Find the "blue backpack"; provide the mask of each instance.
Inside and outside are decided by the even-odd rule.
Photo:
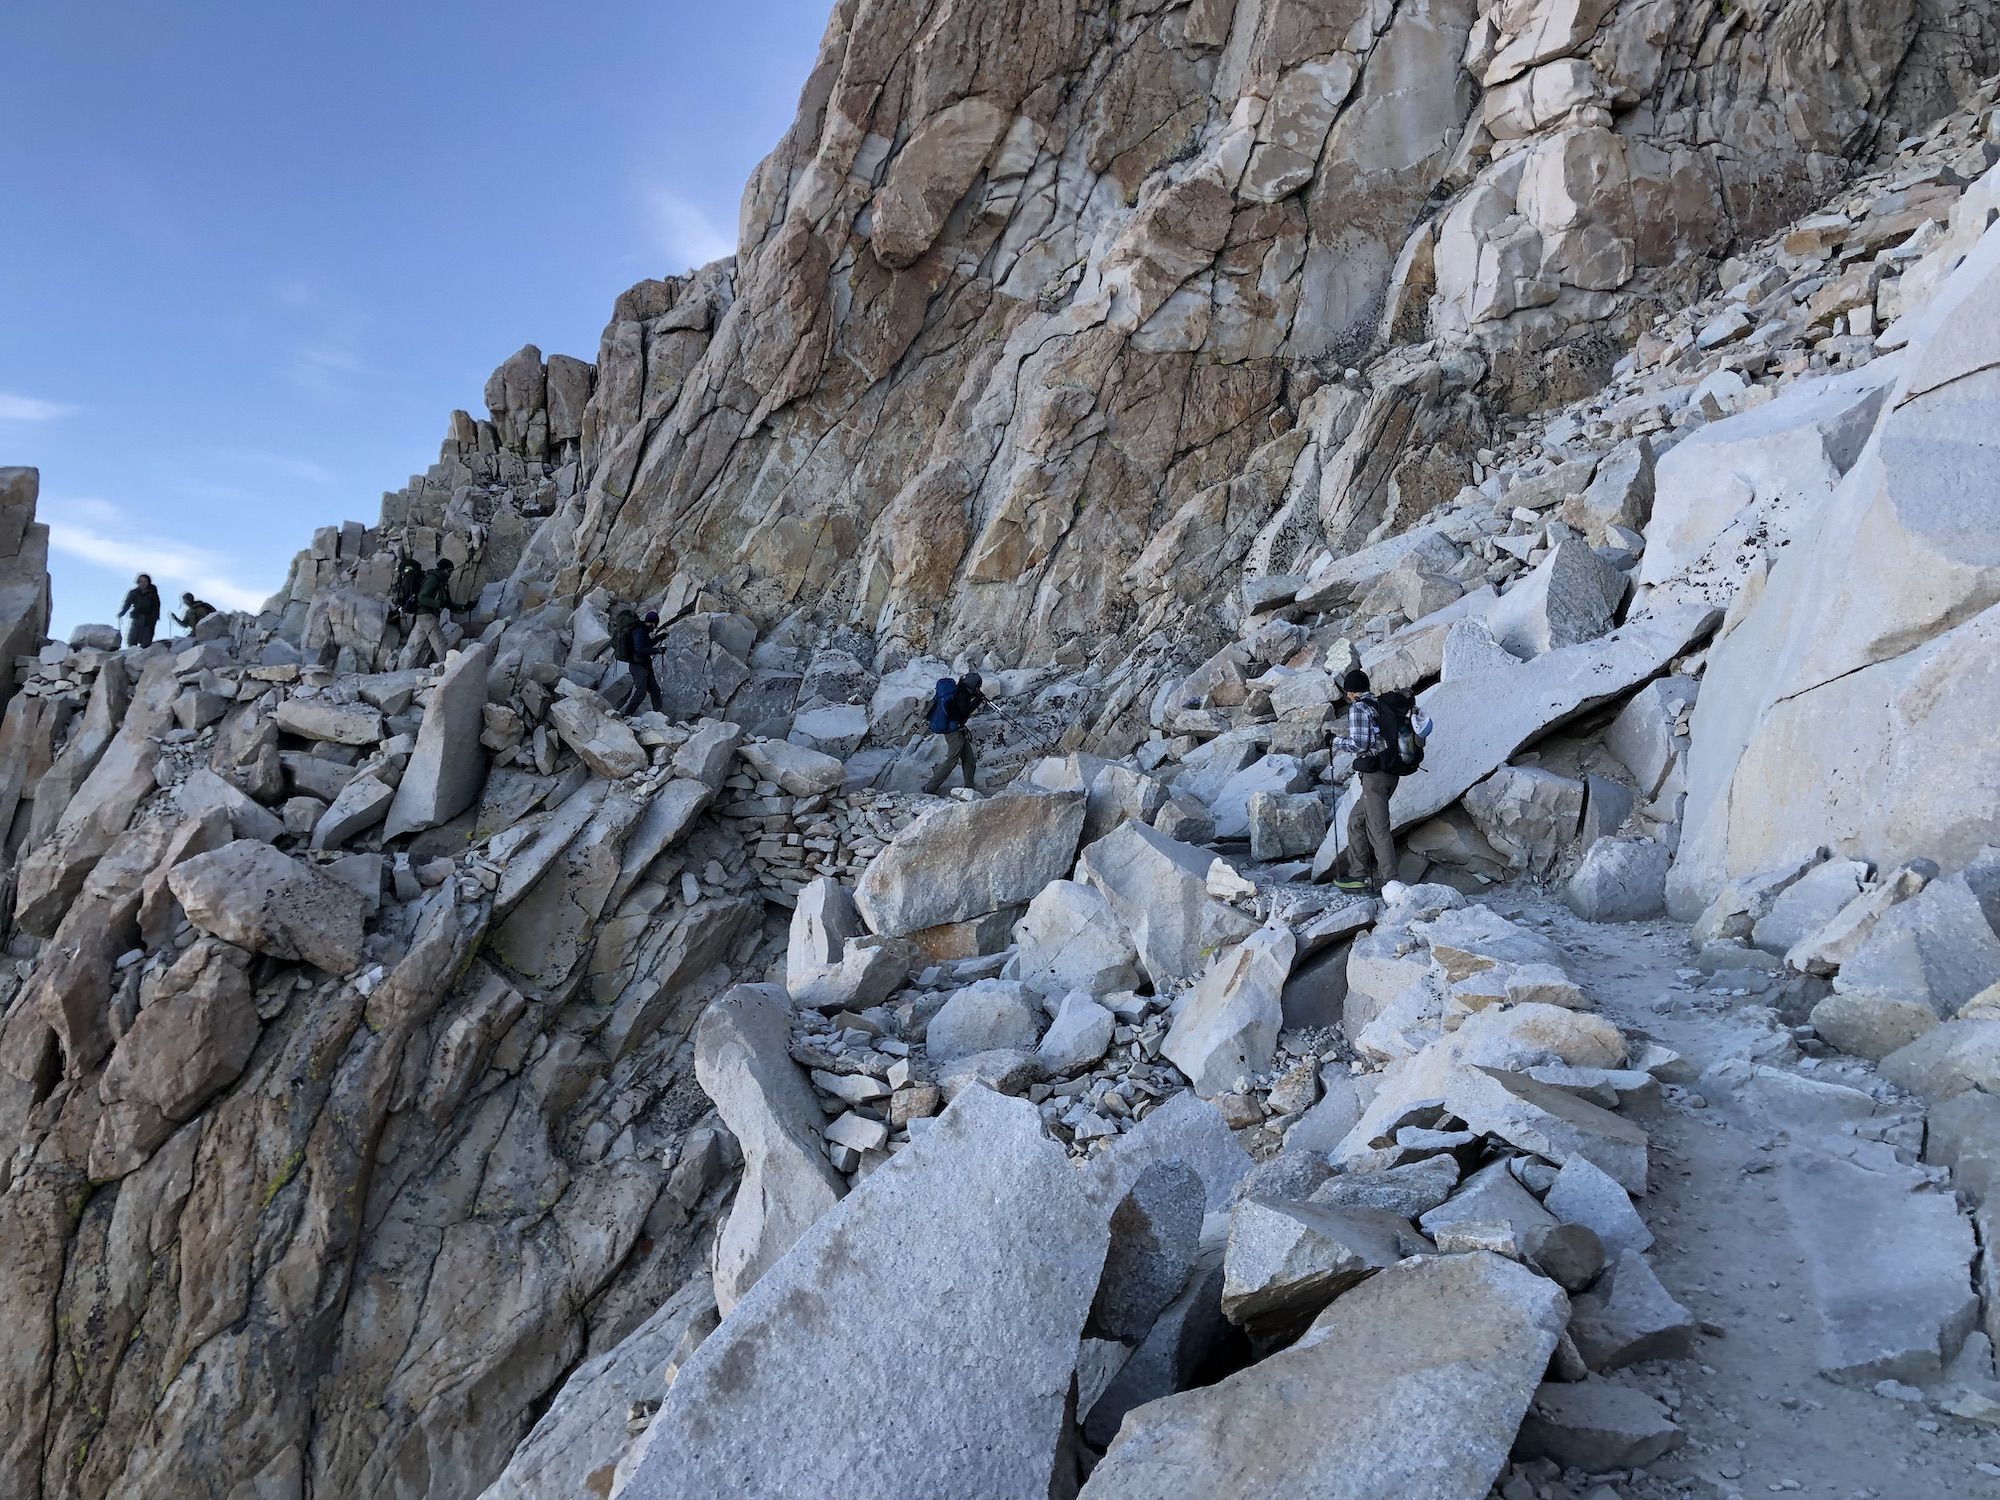
[[[952,701],[957,689],[956,680],[941,677],[935,684],[933,699],[928,718],[928,725],[931,732],[939,734],[951,733],[962,727],[953,720],[951,712]]]

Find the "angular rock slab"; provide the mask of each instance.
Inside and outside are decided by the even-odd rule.
[[[1680,1445],[1684,1436],[1660,1403],[1642,1392],[1594,1377],[1575,1384],[1545,1384],[1537,1393],[1524,1420],[1516,1451],[1523,1458],[1545,1457],[1567,1468],[1598,1474],[1616,1468],[1644,1467]]]
[[[744,1151],[744,1177],[714,1246],[714,1289],[717,1306],[724,1316],[809,1227],[845,1195],[845,1182],[833,1169],[820,1142],[822,1113],[804,1072],[789,1054],[791,1008],[776,987],[743,985],[732,989],[709,1006],[695,1031],[695,1075]]]
[[[816,1008],[864,1008],[885,999],[907,976],[907,960],[901,952],[870,940],[847,889],[831,877],[815,877],[799,894],[788,936],[785,985],[795,1003]]]
[[[1183,1161],[1157,1162],[1143,1171],[1111,1213],[1109,1250],[1086,1330],[1088,1336],[1137,1344],[1147,1336],[1157,1318],[1182,1289],[1194,1264],[1206,1210],[1205,1186],[1200,1175]]]
[[[1884,1147],[1879,1167],[1796,1147],[1780,1161],[1778,1185],[1821,1317],[1821,1372],[1865,1384],[1886,1378],[1919,1384],[1939,1378],[1973,1327],[1980,1306],[1972,1286],[1973,1232],[1951,1193],[1929,1190],[1921,1173],[1897,1164]]]
[[[454,655],[432,688],[415,747],[391,805],[383,835],[384,840],[446,823],[474,804],[483,789],[488,761],[480,739],[483,711],[486,702],[489,653],[484,645],[476,645]]]
[[[349,884],[254,840],[237,840],[214,851],[185,860],[170,871],[167,884],[193,924],[200,930],[257,953],[310,963],[330,974],[345,975],[359,966],[362,956],[366,899]]]
[[[1248,1196],[1231,1213],[1221,1308],[1228,1319],[1260,1339],[1282,1337],[1309,1322],[1326,1304],[1371,1274],[1429,1246],[1402,1217],[1384,1211]]]
[[[1389,1268],[1334,1303],[1297,1344],[1217,1384],[1167,1398],[1128,1413],[1115,1443],[1081,1492],[1085,1500],[1183,1500],[1190,1496],[1311,1496],[1345,1500],[1483,1500],[1498,1475],[1569,1314],[1567,1299],[1554,1284],[1496,1255],[1477,1253],[1407,1262]]]
[[[1646,1190],[1648,1138],[1644,1129],[1565,1090],[1539,1083],[1520,1074],[1474,1065],[1451,1070],[1444,1095],[1446,1110],[1464,1120],[1473,1131],[1492,1135],[1562,1166],[1578,1156],[1603,1170],[1629,1192],[1642,1195]]]
[[[705,1278],[698,1276],[676,1290],[654,1314],[612,1348],[583,1362],[567,1379],[549,1407],[479,1500],[542,1500],[549,1496],[592,1495],[624,1442],[633,1403],[660,1399],[674,1358],[688,1343],[696,1343],[715,1327],[717,1312]]]
[[[1253,1166],[1253,1161],[1215,1106],[1186,1091],[1174,1095],[1091,1160],[1087,1172],[1112,1203],[1129,1191],[1148,1167],[1160,1161],[1183,1161],[1204,1180],[1207,1212],[1214,1213],[1228,1207],[1237,1187]]]
[[[1625,1250],[1644,1251],[1654,1243],[1654,1237],[1621,1185],[1580,1155],[1564,1164],[1543,1200],[1544,1207],[1566,1223],[1586,1226],[1597,1235],[1607,1255],[1614,1258]]]
[[[871,861],[858,884],[855,903],[872,931],[883,936],[901,936],[1026,903],[1052,881],[1067,874],[1074,860],[1085,813],[1085,796],[1079,792],[1027,792],[994,796],[979,801],[938,803],[920,815]]]
[[[1392,821],[1399,829],[1436,815],[1542,734],[1591,707],[1612,700],[1655,675],[1711,628],[1720,613],[1700,605],[1675,605],[1594,641],[1551,650],[1526,663],[1490,662],[1488,670],[1448,678],[1419,696],[1421,707],[1441,728],[1431,741],[1423,768],[1401,782],[1392,803]]]
[[[548,709],[548,718],[562,740],[599,776],[618,781],[645,769],[650,759],[632,731],[593,695],[558,698]]]
[[[1568,1333],[1591,1370],[1606,1371],[1647,1360],[1686,1358],[1693,1353],[1696,1322],[1662,1285],[1642,1253],[1628,1249],[1620,1254],[1592,1289],[1576,1299]]]
[[[1138,988],[1140,977],[1134,948],[1100,890],[1075,881],[1060,879],[1051,882],[1031,900],[1013,935],[1019,948],[1019,978],[1039,993],[1055,997],[1080,988],[1094,996]]]
[[[1276,923],[1263,927],[1232,950],[1220,955],[1193,991],[1181,1002],[1161,1052],[1190,1078],[1197,1093],[1206,1098],[1231,1090],[1236,1079],[1271,1067],[1282,1022],[1281,995],[1291,967],[1296,942],[1288,925]]]
[[[1036,1046],[1043,1030],[1043,1014],[1021,983],[1004,980],[983,980],[954,992],[928,1023],[925,1036],[927,1053],[937,1067],[955,1060],[998,1049],[1029,1050]]]
[[[1198,977],[1211,955],[1227,943],[1248,936],[1255,928],[1254,920],[1208,894],[1207,873],[1215,858],[1209,851],[1181,843],[1145,825],[1128,821],[1086,849],[1077,863],[1077,876],[1098,890],[1133,941],[1142,967],[1157,990]]]
[[[1084,1324],[1103,1268],[1109,1234],[1105,1206],[1093,1200],[1062,1149],[1043,1135],[1036,1107],[977,1088],[963,1094],[915,1143],[868,1176],[773,1267],[684,1367],[655,1422],[649,1449],[624,1498],[844,1495],[864,1473],[871,1495],[925,1500],[944,1495],[1047,1500]]]

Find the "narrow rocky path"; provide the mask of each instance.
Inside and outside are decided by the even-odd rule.
[[[1617,1377],[1665,1402],[1687,1434],[1685,1444],[1645,1472],[1570,1485],[1545,1474],[1516,1474],[1506,1500],[1693,1495],[1725,1500],[1782,1492],[1850,1500],[1922,1500],[1929,1496],[2000,1496],[2000,1434],[1871,1387],[1836,1383],[1819,1374],[1821,1320],[1795,1224],[1781,1194],[1782,1167],[1797,1138],[1839,1153],[1874,1135],[1914,1145],[1909,1118],[1916,1110],[1858,1060],[1800,1057],[1782,1023],[1754,996],[1716,992],[1740,986],[1691,973],[1685,928],[1666,922],[1598,926],[1582,922],[1561,906],[1520,893],[1494,893],[1487,904],[1538,926],[1566,952],[1571,972],[1604,1012],[1636,1040],[1647,1037],[1683,1055],[1690,1085],[1666,1087],[1658,1115],[1645,1121],[1652,1134],[1652,1191],[1640,1207],[1658,1242],[1651,1253],[1662,1283],[1705,1325],[1695,1360],[1641,1364]],[[1804,1078],[1866,1090],[1879,1100],[1876,1116],[1853,1125],[1785,1129],[1701,1094],[1700,1073],[1731,1058],[1754,1058]]]

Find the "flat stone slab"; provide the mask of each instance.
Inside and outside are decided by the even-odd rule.
[[[1190,1497],[1310,1496],[1346,1500],[1483,1500],[1501,1470],[1568,1315],[1568,1300],[1556,1285],[1497,1255],[1476,1253],[1403,1262],[1381,1272],[1327,1308],[1298,1343],[1212,1386],[1164,1398],[1127,1414],[1117,1439],[1082,1491],[1083,1500],[1186,1500]]]
[[[1778,1184],[1822,1319],[1820,1368],[1828,1376],[1867,1383],[1889,1378],[1917,1384],[1938,1379],[1971,1330],[1978,1311],[1971,1270],[1975,1249],[1972,1229],[1951,1194],[1929,1189],[1922,1174],[1897,1164],[1886,1146],[1867,1164],[1795,1146],[1780,1162]]]

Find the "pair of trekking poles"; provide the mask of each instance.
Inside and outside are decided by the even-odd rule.
[[[1018,720],[1003,710],[992,699],[984,699],[981,706],[991,709],[1003,723],[1014,729],[1028,740],[1030,750],[1046,753],[1048,747],[1043,739],[1037,736]],[[904,762],[909,750],[907,744],[870,779],[869,790],[879,790],[883,779]]]

